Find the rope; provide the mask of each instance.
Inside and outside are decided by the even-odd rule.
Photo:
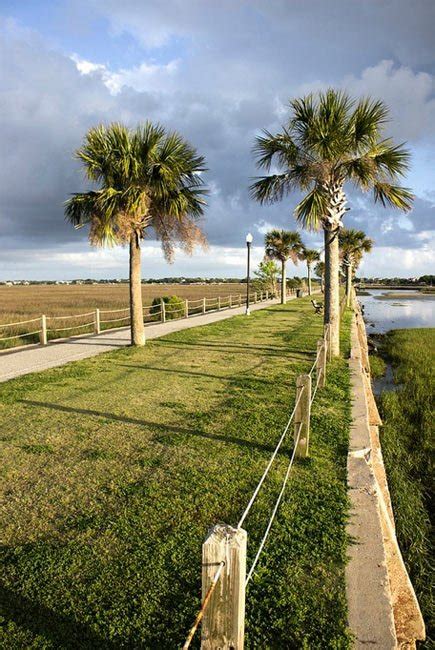
[[[130,309],[129,307],[125,308],[112,310],[100,310],[100,314],[103,313],[118,313],[124,311],[126,311]]]
[[[92,315],[96,312],[93,311],[92,312],[88,312],[83,314],[72,315],[58,316],[47,316],[47,320],[63,320],[73,318],[85,317],[86,316]]]
[[[298,432],[291,457],[283,483],[282,488],[277,499],[264,535],[262,539],[258,550],[250,569],[245,581],[245,588],[252,577],[253,573],[265,544],[284,493],[291,469],[293,465],[303,423],[301,422],[299,426]]]
[[[0,324],[0,329],[6,328],[7,327],[16,326],[29,323],[32,322],[38,321],[40,320],[40,316],[36,318],[24,321],[14,323],[4,324]]]
[[[112,319],[100,320],[101,325],[102,324],[105,323],[117,322],[130,319],[130,315],[129,315],[125,317],[116,318]]]
[[[60,331],[68,331],[81,328],[92,326],[94,325],[94,321],[89,323],[80,325],[77,325],[70,327],[47,328],[47,332]]]
[[[299,394],[298,398],[282,435],[276,446],[274,451],[268,464],[247,506],[241,517],[237,526],[238,530],[241,527],[253,504],[266,477],[274,460],[285,437],[287,433],[290,426],[292,420],[295,414],[296,410],[305,388],[303,387]]]
[[[317,377],[316,382],[312,395],[310,403],[310,407],[312,405],[318,388],[320,382],[321,374],[319,373]]]
[[[212,579],[210,586],[201,605],[201,607],[197,615],[193,625],[189,632],[185,642],[182,650],[187,650],[189,647],[197,629],[204,615],[205,610],[210,600],[212,594],[217,584],[222,572],[222,570],[225,565],[225,561],[221,561],[220,565]]]
[[[39,334],[40,330],[36,330],[36,331],[25,333],[15,335],[7,337],[0,338],[0,341],[5,341],[23,337],[28,336],[34,335],[35,334]]]

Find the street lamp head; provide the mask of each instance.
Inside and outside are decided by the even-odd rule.
[[[248,233],[246,237],[246,242],[248,245],[252,243],[253,239],[253,235],[250,233]]]

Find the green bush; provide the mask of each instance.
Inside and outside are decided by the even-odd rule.
[[[151,309],[150,308],[151,319],[157,321],[161,320],[161,299],[165,304],[165,314],[166,320],[172,320],[182,318],[184,317],[185,301],[179,297],[174,295],[172,296],[164,296],[162,298],[153,298]]]

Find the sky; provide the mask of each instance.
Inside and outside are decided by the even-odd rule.
[[[263,128],[278,132],[289,115],[288,100],[332,86],[345,89],[355,97],[368,96],[385,100],[392,112],[385,134],[407,144],[413,156],[410,172],[404,183],[416,193],[413,211],[405,215],[373,204],[371,195],[348,188],[349,208],[344,225],[364,230],[375,242],[374,250],[364,261],[359,274],[371,277],[392,276],[406,277],[435,272],[435,0],[168,0],[162,1],[135,0],[0,0],[0,136],[2,159],[0,174],[0,280],[21,279],[125,278],[128,274],[128,253],[124,248],[102,249],[90,247],[85,230],[76,231],[64,219],[63,204],[70,194],[88,187],[74,154],[90,126],[119,120],[132,127],[148,119],[180,132],[206,157],[208,170],[203,179],[210,190],[203,226],[210,244],[207,250],[197,249],[191,257],[178,250],[172,266],[164,260],[159,243],[150,239],[143,244],[143,274],[144,278],[174,276],[241,277],[245,274],[246,234],[252,232],[254,265],[262,259],[264,234],[272,227],[298,229],[292,213],[301,196],[296,193],[274,206],[261,206],[250,198],[248,186],[258,173],[252,153],[253,141]],[[321,249],[322,234],[301,232],[305,244]],[[289,275],[304,275],[304,267],[290,265]]]

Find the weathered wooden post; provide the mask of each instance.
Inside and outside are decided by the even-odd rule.
[[[242,298],[241,294],[239,294],[239,298],[238,303],[240,308],[242,304]]]
[[[304,458],[308,457],[309,453],[310,416],[311,388],[311,377],[307,374],[302,374],[297,378],[296,387],[296,400],[297,404],[294,421],[294,440],[296,445],[299,434],[299,439],[296,450],[296,456]]]
[[[166,319],[166,314],[165,303],[163,299],[163,298],[160,299],[161,311],[161,322],[164,323],[165,323]]]
[[[205,314],[206,312],[206,299],[204,296],[202,304],[202,313]]]
[[[189,315],[188,300],[187,298],[185,301],[185,318],[188,318]]]
[[[41,328],[39,336],[40,338],[40,344],[43,345],[47,345],[47,335],[46,316],[42,314],[41,319]]]
[[[232,296],[230,293],[229,300],[229,308],[232,308]]]
[[[257,303],[257,292],[254,292],[254,304]]]
[[[202,552],[202,595],[204,600],[212,580],[221,563],[225,562],[216,586],[211,596],[203,617],[201,640],[201,650],[229,649],[242,650],[244,645],[245,596],[247,532],[242,529],[236,529],[224,524],[218,524],[211,529],[203,545]]]
[[[270,291],[266,290],[266,302],[269,298],[269,292]]]
[[[222,297],[218,296],[218,312],[221,308],[221,298]]]
[[[94,321],[94,333],[96,334],[100,334],[100,312],[99,308],[96,308],[95,310]]]
[[[324,388],[326,381],[326,344],[323,338],[317,341],[317,353],[316,376],[316,381],[319,380],[318,388]]]

